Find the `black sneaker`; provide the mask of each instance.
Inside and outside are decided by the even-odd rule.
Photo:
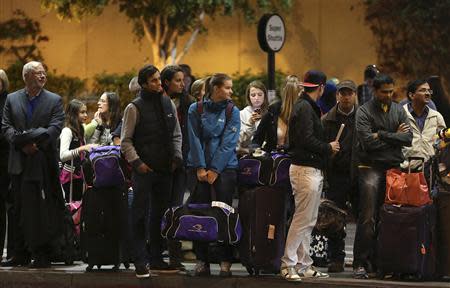
[[[179,271],[179,269],[169,266],[169,264],[168,264],[162,260],[158,260],[160,261],[154,261],[150,263],[150,269],[152,272],[167,273],[175,273]]]
[[[150,276],[150,272],[147,266],[145,265],[136,265],[135,268],[136,277],[140,279],[145,278],[149,278]]]
[[[186,271],[186,267],[180,262],[178,261],[170,261],[169,266],[169,268],[176,270],[182,271]]]
[[[47,259],[49,258],[43,257],[38,257],[28,265],[28,268],[35,269],[50,268],[51,266],[51,262]]]
[[[344,272],[344,263],[339,261],[332,261],[328,266],[328,272],[331,273],[337,273]]]

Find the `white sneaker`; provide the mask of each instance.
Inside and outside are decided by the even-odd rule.
[[[311,265],[308,268],[301,272],[300,270],[298,271],[297,272],[299,276],[299,277],[306,278],[328,278],[329,276],[329,274],[317,270],[317,268]]]
[[[300,282],[301,280],[300,276],[298,275],[296,269],[295,271],[295,267],[283,267],[280,269],[280,273],[283,278],[288,281],[295,282]]]

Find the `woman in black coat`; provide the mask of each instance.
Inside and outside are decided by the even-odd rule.
[[[263,116],[252,140],[253,145],[260,147],[265,151],[270,152],[279,149],[285,150],[288,146],[289,119],[294,105],[301,91],[300,83],[297,77],[293,75],[287,76],[285,85],[282,91],[281,101],[276,102],[270,105],[267,113]]]

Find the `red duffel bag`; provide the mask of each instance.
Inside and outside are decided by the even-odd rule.
[[[424,162],[424,158],[415,157],[411,157],[408,159],[410,164],[412,160],[418,160],[422,161],[422,171],[418,172],[411,172],[411,165],[408,166],[408,172],[404,172],[398,169],[391,169],[386,172],[386,190],[385,203],[389,204],[402,205],[416,206],[418,207],[423,205],[430,204],[433,202],[430,196],[428,186],[423,172]]]

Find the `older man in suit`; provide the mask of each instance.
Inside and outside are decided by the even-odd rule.
[[[35,261],[30,265],[35,268],[42,268],[50,266],[52,248],[50,244],[58,234],[62,224],[61,193],[58,183],[58,173],[56,147],[56,140],[60,134],[64,119],[63,104],[60,96],[43,88],[46,83],[46,71],[41,63],[33,61],[24,65],[22,74],[25,84],[25,88],[12,93],[7,96],[2,121],[2,131],[10,145],[10,154],[8,166],[8,171],[11,175],[12,185],[14,196],[14,216],[13,223],[15,231],[15,248],[12,258],[1,264],[5,266],[23,266],[29,264],[32,257]]]

